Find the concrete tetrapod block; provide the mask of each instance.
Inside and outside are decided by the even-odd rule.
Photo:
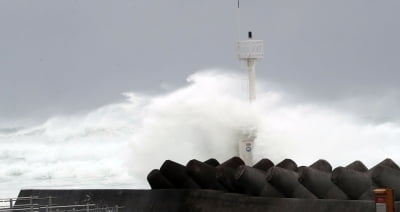
[[[154,169],[148,174],[147,179],[147,180],[150,185],[152,189],[171,189],[175,188],[171,182],[163,175],[162,174],[159,169]]]
[[[370,188],[372,189],[370,191],[369,189],[364,192],[358,199],[359,200],[373,200],[375,199],[373,191],[373,190],[378,187],[374,186]]]
[[[274,163],[270,160],[265,158],[258,161],[254,166],[253,164],[253,168],[255,168],[265,172],[269,170],[268,169],[274,166]]]
[[[317,199],[317,197],[309,191],[301,184],[299,183],[298,179],[298,175],[296,172],[275,166],[275,167],[270,168],[267,173],[267,181],[276,188],[287,197],[291,198],[312,199]]]
[[[238,187],[239,185],[244,192],[244,193],[256,196],[275,197],[284,197],[280,192],[269,183],[267,182],[266,178],[267,174],[266,173],[254,168],[243,165],[236,170],[235,179],[237,181]]]
[[[236,170],[228,167],[222,166],[218,166],[216,170],[216,176],[217,180],[227,191],[235,193],[243,193],[243,190],[238,186],[236,181],[235,178],[235,174]]]
[[[331,177],[332,182],[334,183],[352,199],[355,200],[359,199],[365,192],[371,192],[375,188],[373,183],[372,180],[367,173],[363,173],[342,167],[338,167],[333,170]]]
[[[239,166],[244,165],[245,165],[244,161],[238,157],[233,157],[219,165],[218,167],[227,167],[233,169],[237,169]]]
[[[288,170],[297,171],[297,167],[298,167],[296,163],[293,160],[289,159],[284,159],[284,160],[277,164],[276,167],[278,167],[283,168]]]
[[[162,165],[160,169],[160,172],[177,188],[198,189],[202,188],[188,175],[186,171],[186,167],[178,163],[174,162],[170,160],[166,160]]]
[[[235,172],[238,167],[244,164],[243,160],[242,160],[238,157],[233,157],[216,167],[217,169],[217,179],[220,184],[224,186],[224,188],[231,192],[242,193],[243,193],[243,190],[238,186],[236,181],[235,178]]]
[[[357,160],[353,162],[346,166],[345,168],[350,169],[356,171],[363,172],[367,172],[368,170],[368,169],[361,161]]]
[[[321,159],[317,161],[310,165],[309,167],[317,170],[329,173],[333,172],[332,171],[332,167],[328,161]]]
[[[213,158],[211,158],[203,162],[206,164],[211,166],[216,167],[221,164],[218,162],[219,161]]]
[[[346,200],[350,198],[331,181],[331,174],[323,171],[317,170],[313,168],[303,166],[298,168],[299,180],[300,183],[320,199],[335,199]]]
[[[388,158],[384,160],[371,169],[370,172],[372,172],[375,167],[381,166],[385,166],[398,170],[400,170],[399,166],[392,160],[389,158]]]
[[[225,190],[223,186],[218,183],[216,176],[216,168],[205,163],[203,163],[197,160],[193,159],[188,162],[186,166],[187,172],[197,184],[201,186],[201,188],[205,189],[224,190]]]
[[[396,170],[400,170],[399,166],[392,160],[389,158],[388,158],[377,164],[377,165],[365,172],[368,176],[372,178],[372,174],[376,168],[377,169],[379,167],[387,167]],[[373,186],[370,188],[371,189],[366,191],[357,199],[362,200],[372,200],[374,199],[374,195],[372,191],[373,189],[378,188],[378,187],[373,179]]]
[[[378,186],[390,188],[394,190],[394,194],[396,201],[400,200],[400,170],[395,169],[390,167],[381,165],[382,166],[379,166],[375,167],[371,174],[372,179]]]

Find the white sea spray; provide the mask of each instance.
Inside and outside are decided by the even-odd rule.
[[[188,77],[188,85],[163,95],[147,96],[132,92],[125,93],[125,101],[104,106],[85,114],[78,114],[67,116],[52,117],[42,124],[34,127],[0,132],[0,196],[16,196],[18,189],[36,187],[91,188],[147,188],[146,176],[149,171],[160,166],[164,160],[170,159],[184,164],[193,157],[203,161],[212,157],[222,161],[236,155],[238,131],[244,127],[251,126],[257,127],[257,138],[255,142],[255,160],[265,157],[277,162],[290,157],[301,165],[307,165],[321,158],[329,160],[334,166],[347,164],[355,160],[362,160],[366,165],[371,166],[388,157],[400,162],[400,157],[397,153],[400,137],[400,127],[395,123],[371,123],[361,119],[355,114],[311,102],[298,102],[288,101],[288,95],[281,91],[268,89],[259,81],[257,101],[252,104],[248,103],[243,85],[243,77],[228,71],[214,69],[198,72]]]

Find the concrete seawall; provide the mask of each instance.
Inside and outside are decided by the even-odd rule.
[[[51,196],[56,198],[52,201],[54,205],[82,204],[95,204],[101,206],[125,206],[119,211],[140,212],[173,212],[188,212],[192,211],[201,212],[240,212],[244,211],[253,212],[304,212],[308,211],[313,212],[375,212],[375,205],[374,201],[366,200],[339,200],[317,199],[273,198],[257,197],[233,193],[225,193],[220,191],[208,190],[184,190],[180,189],[152,190],[53,190],[45,190],[36,189],[32,190],[21,190],[19,197],[30,196],[46,197]],[[47,204],[47,200],[43,199],[38,202],[40,204]],[[395,202],[398,209],[400,206],[400,202]]]

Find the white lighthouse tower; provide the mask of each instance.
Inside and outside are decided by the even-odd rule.
[[[243,41],[238,41],[238,56],[239,60],[246,62],[247,66],[248,76],[248,80],[249,98],[250,104],[256,100],[255,79],[255,70],[256,60],[264,58],[264,46],[262,40],[252,40],[252,34],[251,30],[248,34],[248,39]],[[254,141],[257,135],[257,129],[251,126],[248,126],[242,130],[239,141],[239,157],[248,165],[252,165],[253,155]]]

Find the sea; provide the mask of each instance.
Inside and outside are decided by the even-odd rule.
[[[286,158],[291,158],[301,165],[308,165],[319,159],[326,159],[334,166],[344,166],[355,160],[360,160],[370,167],[386,158],[390,158],[400,163],[400,154],[397,154],[400,140],[400,125],[390,122],[367,122],[356,114],[325,105],[304,101],[293,101],[290,95],[278,89],[271,88],[268,82],[258,81],[256,102],[249,103],[246,94],[246,79],[244,75],[230,70],[210,69],[199,71],[189,76],[185,86],[170,89],[159,95],[148,95],[132,92],[124,92],[125,100],[102,106],[85,113],[78,113],[51,117],[42,123],[32,126],[13,127],[0,129],[0,198],[16,197],[20,189],[43,188],[49,189],[63,188],[67,189],[94,188],[149,189],[145,176],[153,169],[158,169],[167,158],[185,164],[191,159],[205,160],[211,158],[223,161],[237,154],[238,131],[248,127],[257,128],[257,137],[255,141],[254,161],[267,157],[276,163]]]

